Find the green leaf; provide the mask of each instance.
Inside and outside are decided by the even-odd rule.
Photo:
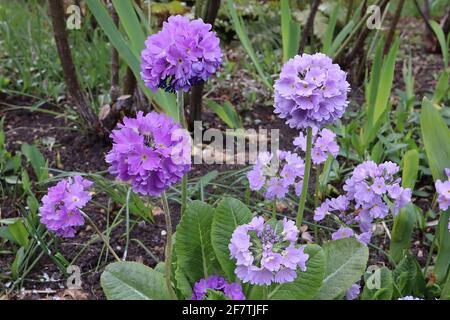
[[[431,172],[435,181],[439,179],[446,179],[444,172],[444,168],[450,168],[450,130],[436,108],[433,105],[429,99],[424,98],[422,102],[422,109],[420,119],[422,137]]]
[[[8,225],[8,230],[9,232],[12,236],[15,242],[21,246],[25,247],[28,245],[29,241],[28,237],[29,235],[23,223],[22,219],[18,219],[15,223]]]
[[[444,32],[440,25],[435,21],[434,20],[430,20],[429,22],[431,26],[431,27],[436,35],[440,45],[442,54],[443,54],[443,58],[444,68],[448,68],[449,60],[449,53],[448,46],[449,48],[449,43],[447,43]]]
[[[367,274],[366,272],[365,281],[365,286],[361,295],[361,300],[391,300],[393,293],[393,282],[392,273],[387,267],[383,267],[378,269],[373,273]]]
[[[217,260],[214,253],[211,243],[211,227],[214,213],[214,209],[209,205],[200,201],[193,201],[187,208],[177,228],[175,247],[177,263],[177,268],[175,276],[178,282],[185,275],[191,286],[196,282],[202,278],[206,278],[214,274],[219,269]]]
[[[323,248],[326,259],[326,270],[322,286],[314,299],[327,300],[336,299],[343,295],[352,285],[360,279],[366,267],[368,259],[368,248],[353,238],[348,238],[324,243]]]
[[[297,54],[300,40],[300,31],[301,27],[300,24],[292,20],[292,16],[291,11],[289,4],[289,0],[280,0],[281,10],[281,27],[282,39],[283,57],[283,61],[285,62]]]
[[[24,142],[21,149],[22,152],[30,163],[32,167],[39,182],[44,180],[48,178],[48,167],[47,162],[42,154],[39,150],[35,145],[30,145]]]
[[[20,271],[22,267],[25,257],[25,249],[24,247],[20,247],[16,254],[15,258],[11,266],[11,271],[13,279],[17,279],[19,276]]]
[[[243,19],[238,14],[234,5],[233,0],[227,0],[227,7],[233,24],[236,32],[244,48],[252,61],[255,68],[258,74],[263,82],[269,90],[273,89],[270,81],[270,77],[266,75],[266,74],[257,57],[248,37],[248,34],[244,27]]]
[[[393,260],[397,263],[401,260],[409,248],[412,240],[412,234],[416,220],[416,216],[421,215],[420,209],[411,203],[402,208],[394,219],[394,225],[392,231],[392,236],[390,244],[390,253]],[[419,153],[415,150],[409,150],[404,154],[403,163],[402,187],[406,188],[410,188],[413,190],[417,179],[419,168]]]
[[[101,285],[108,300],[169,300],[170,296],[167,290],[163,274],[152,269],[142,264],[134,262],[116,262],[108,265],[101,276]]]
[[[450,208],[446,212],[442,212],[439,221],[438,228],[438,232],[436,236],[438,236],[438,253],[436,259],[435,265],[433,271],[436,276],[437,283],[443,283],[445,280],[450,268],[450,232],[448,228],[448,224],[450,220]]]
[[[450,272],[447,277],[447,280],[444,285],[441,292],[440,299],[443,300],[450,300]]]
[[[422,273],[420,266],[414,257],[410,255],[406,255],[402,260],[396,267],[393,273],[394,282],[402,298],[403,296],[411,295],[417,297],[421,297],[425,296],[426,284],[425,280]]]
[[[325,254],[320,246],[314,244],[305,246],[305,251],[309,256],[306,266],[306,272],[298,271],[297,274],[297,278],[291,283],[287,283],[277,286],[273,291],[269,293],[269,298],[273,300],[306,300],[313,299],[321,287],[324,276],[325,268]]]
[[[215,210],[211,231],[211,240],[213,248],[222,269],[229,281],[234,281],[235,277],[234,271],[236,266],[234,261],[230,257],[230,253],[228,247],[232,234],[237,226],[251,222],[252,214],[245,204],[238,200],[233,198],[225,197],[221,201]]]
[[[326,31],[323,41],[323,47],[322,52],[328,56],[332,56],[333,52],[331,50],[332,43],[336,24],[337,18],[339,11],[339,5],[337,2],[330,17]]]
[[[235,108],[230,102],[226,101],[224,102],[223,106],[220,105],[214,101],[208,98],[207,103],[208,108],[212,109],[219,117],[221,120],[225,122],[228,126],[229,127],[233,129],[242,128],[242,122],[240,117]]]
[[[449,72],[445,69],[440,75],[438,79],[438,81],[435,88],[432,100],[434,104],[439,104],[441,101],[446,95],[449,89]]]
[[[140,22],[136,13],[133,6],[132,1],[112,0],[115,9],[119,17],[119,20],[125,31],[129,39],[132,44],[133,51],[136,56],[140,55],[143,48],[146,37]]]

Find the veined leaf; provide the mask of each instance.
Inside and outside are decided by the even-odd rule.
[[[196,282],[202,278],[206,278],[211,275],[215,274],[219,269],[218,263],[211,243],[211,227],[214,214],[214,209],[209,205],[200,201],[193,201],[187,208],[177,228],[177,238],[175,243],[176,259],[177,268],[175,276],[178,282],[184,275],[192,286]]]
[[[338,298],[344,294],[353,284],[359,280],[367,266],[368,256],[368,248],[353,238],[342,239],[328,242],[323,245],[323,249],[325,254],[326,264],[326,268],[323,282],[319,292],[316,294],[315,299],[326,300],[330,300]]]
[[[321,287],[325,269],[325,254],[320,246],[313,244],[305,246],[305,251],[309,256],[306,266],[306,272],[298,271],[297,274],[297,278],[291,283],[287,283],[276,286],[274,290],[268,294],[271,300],[306,300],[313,299],[316,294]]]
[[[251,211],[247,207],[246,205],[239,200],[233,198],[225,197],[221,201],[215,210],[211,231],[211,240],[213,248],[223,271],[230,281],[234,281],[235,277],[234,272],[236,265],[230,256],[230,253],[228,247],[232,235],[237,226],[250,222],[252,215]]]
[[[134,262],[116,262],[108,265],[101,276],[101,285],[108,300],[169,300],[170,298],[165,282],[163,274],[148,267],[142,264]]]

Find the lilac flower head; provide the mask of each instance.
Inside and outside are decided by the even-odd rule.
[[[354,237],[362,244],[366,246],[367,246],[370,241],[372,234],[370,231],[357,235],[351,228],[345,227],[341,227],[341,228],[336,231],[336,232],[332,233],[332,240],[336,240],[346,238]]]
[[[302,185],[302,180],[304,172],[304,162],[297,154],[286,151],[282,151],[278,150],[274,155],[267,152],[260,153],[256,162],[251,171],[248,172],[247,176],[250,185],[250,189],[257,191],[265,188],[265,198],[271,200],[276,198],[281,199],[285,197],[291,186],[295,186]],[[296,188],[296,193],[300,194],[298,188]]]
[[[297,276],[297,270],[306,271],[306,263],[309,257],[304,251],[304,247],[296,245],[299,232],[294,223],[286,219],[277,222],[273,221],[262,223],[264,221],[262,217],[254,217],[250,223],[238,226],[233,233],[229,246],[231,257],[236,260],[236,266],[235,273],[244,283],[248,282],[258,285],[269,285],[274,282],[279,283],[291,282],[295,280]]]
[[[194,284],[193,292],[191,300],[203,300],[207,298],[208,294],[208,290],[218,291],[222,293],[230,300],[245,300],[241,285],[238,283],[228,283],[223,277],[214,275],[209,277],[206,279],[202,279]]]
[[[377,219],[383,219],[391,212],[395,215],[397,211],[411,201],[411,189],[400,187],[401,179],[396,176],[400,168],[394,163],[390,162],[386,162],[379,165],[372,161],[366,161],[355,167],[351,177],[347,179],[343,188],[346,193],[336,198],[327,199],[315,210],[314,221],[320,221],[324,219],[326,215],[333,214],[348,226],[358,223],[361,234],[355,235],[356,239],[362,243],[367,245],[372,235],[371,231],[373,221]],[[346,231],[344,230],[338,230],[334,237],[341,237],[341,233]]]
[[[113,142],[112,150],[106,155],[106,162],[110,164],[109,172],[122,181],[131,182],[133,191],[140,194],[156,196],[162,193],[165,189],[181,180],[184,174],[190,170],[191,160],[191,146],[189,136],[181,126],[165,115],[152,112],[144,116],[143,112],[138,112],[136,119],[125,117],[123,121],[111,135]]]
[[[331,59],[322,53],[317,53],[313,55],[305,54],[296,56],[285,63],[280,74],[280,78],[276,81],[274,86],[275,94],[275,108],[274,112],[282,119],[286,119],[286,123],[292,128],[320,127],[327,124],[331,123],[342,116],[348,104],[347,97],[347,92],[351,89],[346,79],[346,73],[340,69],[339,65],[333,64]]]
[[[47,194],[42,199],[42,204],[39,210],[40,222],[46,226],[48,230],[53,232],[59,236],[69,238],[75,236],[75,227],[84,225],[84,219],[80,211],[91,199],[91,196],[87,190],[92,184],[91,181],[84,179],[80,176],[65,178],[59,182],[54,186],[49,188]]]
[[[163,23],[163,27],[161,31],[148,37],[145,43],[146,48],[141,52],[141,76],[147,87],[154,91],[160,88],[170,92],[181,90],[188,91],[192,85],[205,81],[213,74],[214,74],[222,62],[222,54],[219,45],[219,39],[214,32],[211,31],[212,25],[206,24],[200,19],[189,21],[189,19],[180,15],[169,17],[168,21]]]
[[[318,132],[317,128],[315,126],[313,129],[313,133],[312,148],[311,157],[314,164],[320,164],[324,163],[329,155],[332,155],[335,159],[339,152],[339,146],[335,140],[336,134],[330,130],[325,128]],[[299,135],[292,143],[306,153],[306,137],[301,131]]]
[[[445,181],[437,180],[435,184],[435,187],[438,194],[438,199],[437,199],[439,206],[440,210],[445,211],[447,210],[450,205],[450,169],[448,168],[444,170],[446,174],[448,179]],[[450,223],[449,225],[449,231],[450,229]]]

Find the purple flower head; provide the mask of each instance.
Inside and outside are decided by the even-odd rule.
[[[372,235],[371,231],[374,220],[379,219],[384,219],[390,212],[394,215],[403,207],[411,201],[411,189],[401,187],[401,179],[396,176],[399,170],[398,166],[391,162],[386,162],[379,165],[372,161],[367,161],[358,165],[354,170],[351,177],[346,180],[343,188],[346,193],[336,198],[327,199],[318,207],[315,209],[314,220],[317,221],[324,219],[327,214],[332,214],[349,227],[338,230],[333,236],[333,239],[343,238],[347,231],[354,232],[351,228],[354,224],[358,224],[361,234],[355,236],[357,240],[366,245],[369,243]]]
[[[280,74],[280,78],[276,81],[274,86],[275,96],[275,108],[274,112],[282,119],[286,119],[286,123],[292,128],[320,127],[333,122],[342,116],[348,104],[347,97],[347,92],[351,89],[346,79],[346,73],[340,69],[339,65],[333,64],[331,59],[322,53],[317,53],[313,55],[305,54],[296,56],[285,63]]]
[[[346,300],[354,300],[359,296],[360,292],[360,288],[361,288],[359,284],[354,284],[347,290],[346,295]]]
[[[273,283],[293,282],[297,276],[297,270],[306,271],[306,265],[309,255],[303,252],[305,248],[296,246],[299,232],[294,222],[286,219],[277,222],[271,221],[264,223],[263,217],[254,217],[250,223],[238,226],[233,233],[229,246],[231,257],[236,260],[236,266],[235,273],[244,283],[248,282],[258,285],[269,285]]]
[[[291,186],[297,187],[301,183],[304,172],[304,162],[297,154],[285,151],[277,151],[274,155],[267,152],[260,153],[256,162],[252,169],[246,174],[249,181],[250,189],[257,191],[265,188],[265,198],[270,200],[275,199],[281,199],[285,197]],[[296,187],[296,192],[299,190]]]
[[[53,232],[59,236],[69,238],[75,236],[75,227],[84,225],[84,219],[80,211],[91,200],[91,196],[87,190],[93,183],[91,181],[84,179],[80,176],[75,176],[60,181],[54,186],[49,188],[47,194],[42,199],[42,204],[39,210],[40,222],[46,226],[48,230]]]
[[[133,191],[145,195],[157,196],[170,186],[179,182],[190,169],[191,161],[191,146],[189,134],[170,118],[163,114],[152,112],[144,116],[143,112],[138,112],[136,119],[124,117],[123,124],[118,125],[111,135],[113,142],[112,150],[106,155],[106,162],[110,164],[109,171],[112,175],[123,181],[131,182]]]
[[[446,174],[448,179],[445,181],[437,180],[435,184],[435,187],[438,194],[438,199],[437,199],[439,206],[440,210],[445,211],[447,210],[450,205],[450,169],[446,167],[445,172]],[[450,229],[450,224],[449,226],[449,231]]]
[[[206,24],[200,19],[189,21],[189,19],[180,15],[169,17],[168,21],[163,23],[163,27],[161,31],[148,37],[145,43],[145,48],[141,54],[141,76],[147,87],[154,91],[160,88],[170,92],[181,90],[188,91],[192,85],[206,81],[210,76],[216,72],[218,68],[222,63],[222,54],[219,45],[219,39],[214,32],[211,31],[211,24]]]
[[[336,135],[330,130],[325,128],[318,132],[316,128],[313,129],[312,147],[312,151],[311,156],[314,164],[320,164],[324,163],[329,155],[332,155],[335,159],[339,152],[339,147],[336,141]],[[299,135],[292,143],[306,153],[306,137],[301,131]]]
[[[194,284],[193,292],[191,300],[202,300],[206,299],[208,294],[208,290],[212,290],[216,291],[221,292],[230,300],[245,300],[241,285],[238,283],[228,283],[223,277],[214,275],[209,277],[206,279],[202,279]]]

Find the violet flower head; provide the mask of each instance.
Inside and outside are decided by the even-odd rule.
[[[309,257],[304,251],[304,247],[295,245],[298,239],[299,232],[294,222],[289,220],[264,222],[263,217],[254,217],[250,223],[238,226],[233,233],[229,246],[231,257],[236,260],[236,266],[235,273],[244,283],[248,282],[255,285],[269,285],[273,283],[280,283],[291,282],[295,280],[297,276],[297,270],[306,271],[306,263]]]
[[[84,225],[84,219],[80,211],[91,200],[91,196],[87,189],[93,184],[91,181],[84,179],[80,176],[76,176],[67,178],[58,182],[55,186],[49,188],[47,194],[42,199],[42,204],[39,210],[40,222],[45,225],[49,231],[53,232],[57,235],[62,237],[69,238],[74,237],[76,231],[75,227]]]
[[[339,152],[339,147],[336,141],[336,134],[330,130],[325,128],[319,131],[314,126],[313,131],[312,146],[311,159],[314,164],[321,164],[325,162],[330,154],[335,159]],[[295,139],[293,143],[296,147],[301,149],[302,151],[306,152],[306,148],[307,140],[305,135],[301,131],[299,136]]]
[[[187,92],[194,85],[206,81],[218,68],[222,63],[222,54],[219,45],[220,40],[215,33],[211,31],[212,26],[203,22],[202,19],[190,20],[183,16],[178,15],[169,17],[168,21],[164,22],[161,31],[148,37],[145,43],[145,48],[141,54],[141,76],[146,86],[155,92],[159,87],[169,92],[183,90]]]
[[[144,116],[143,112],[138,112],[136,119],[125,117],[122,124],[118,125],[111,135],[113,142],[112,150],[106,156],[106,162],[110,164],[109,172],[122,181],[131,182],[133,191],[140,194],[156,196],[160,194],[170,186],[179,182],[190,169],[191,161],[191,146],[189,134],[181,126],[166,115],[152,112]]]
[[[286,119],[286,123],[292,128],[320,127],[333,122],[342,116],[348,104],[347,94],[350,89],[349,83],[346,80],[346,73],[340,69],[339,65],[333,64],[331,58],[321,53],[317,53],[312,55],[306,54],[296,56],[287,61],[281,70],[280,77],[275,83],[274,87],[275,95],[275,108],[274,112],[282,119]]]
[[[399,166],[392,162],[385,162],[379,165],[372,161],[367,161],[358,165],[354,170],[351,177],[347,179],[343,188],[346,193],[336,198],[326,199],[320,206],[315,209],[314,220],[319,221],[323,220],[326,215],[332,214],[337,217],[346,225],[350,228],[353,224],[358,224],[361,233],[354,235],[357,240],[366,245],[370,242],[373,221],[379,219],[384,219],[390,212],[395,216],[399,209],[403,207],[411,201],[411,189],[401,187],[401,178],[396,176],[399,170]],[[346,228],[342,228],[332,236],[334,238],[342,238],[345,233]]]
[[[248,172],[247,176],[250,185],[250,189],[256,191],[263,189],[265,190],[265,198],[270,200],[275,199],[281,199],[285,197],[291,186],[295,187],[295,190],[298,195],[301,193],[301,189],[303,179],[304,169],[304,162],[297,154],[286,151],[280,151],[280,150],[273,154],[266,152],[261,153],[252,169]]]
[[[448,168],[444,170],[446,174],[448,179],[445,181],[437,180],[435,184],[435,187],[438,194],[438,199],[437,199],[439,206],[440,210],[445,211],[447,210],[450,205],[450,169]],[[450,229],[450,223],[449,225],[449,231]]]
[[[372,236],[372,232],[368,231],[360,234],[359,235],[354,232],[351,228],[347,227],[341,227],[341,228],[336,231],[336,232],[332,233],[332,240],[336,240],[345,238],[349,238],[354,237],[362,244],[366,246],[367,246],[370,241]]]
[[[203,300],[207,299],[208,295],[208,290],[211,290],[223,293],[225,297],[231,300],[246,300],[245,296],[243,293],[241,285],[238,283],[228,283],[223,277],[214,275],[209,277],[206,279],[202,279],[195,283],[193,288],[193,292],[191,300]]]

